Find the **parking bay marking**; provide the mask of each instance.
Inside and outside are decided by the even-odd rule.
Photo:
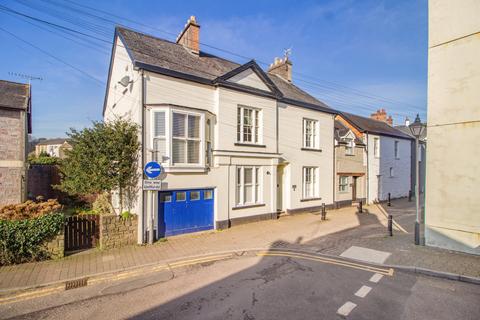
[[[338,259],[320,257],[318,256],[308,254],[277,251],[270,252],[266,251],[257,253],[258,256],[279,256],[295,258],[303,259],[342,266],[362,270],[372,272],[378,274],[392,276],[394,272],[392,268],[387,268],[389,269],[375,267],[367,265],[350,262]]]

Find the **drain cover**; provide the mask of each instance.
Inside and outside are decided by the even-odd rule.
[[[65,290],[75,289],[78,288],[82,287],[87,286],[87,284],[88,278],[80,278],[82,279],[78,279],[70,281],[66,281],[65,284]]]

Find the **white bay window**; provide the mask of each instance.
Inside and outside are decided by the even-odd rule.
[[[203,166],[205,162],[204,152],[204,132],[205,128],[204,121],[204,116],[202,113],[186,111],[183,109],[174,109],[170,107],[156,108],[152,110],[152,139],[153,159],[164,164],[166,166],[188,167]]]

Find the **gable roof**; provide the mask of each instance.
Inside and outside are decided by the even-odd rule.
[[[351,113],[341,112],[340,115],[346,119],[354,126],[359,130],[363,132],[381,135],[411,140],[412,137],[382,121],[377,120],[352,114]]]
[[[357,135],[341,122],[339,120],[335,120],[334,123],[334,138],[340,143],[345,143],[343,137],[349,133],[349,132],[353,132],[352,133],[355,138],[354,141],[356,145],[364,146],[365,145],[363,142]]]
[[[27,110],[29,102],[30,96],[30,86],[27,84],[13,82],[2,80],[0,80],[0,107],[22,110]]]
[[[222,85],[258,94],[258,91],[284,102],[329,113],[336,114],[337,112],[299,88],[275,75],[264,72],[253,60],[243,65],[200,51],[198,55],[192,54],[181,45],[173,42],[121,27],[116,27],[116,34],[123,42],[135,66],[142,69],[174,77],[212,85]],[[248,89],[241,85],[226,83],[226,76],[248,69],[249,67],[253,68],[261,77],[268,87],[272,89],[272,93],[266,93],[265,91],[253,88]]]
[[[36,145],[60,145],[66,142],[67,142],[68,144],[69,140],[65,138],[55,138],[51,139],[42,140]]]

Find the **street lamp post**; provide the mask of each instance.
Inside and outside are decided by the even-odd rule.
[[[419,115],[417,114],[415,121],[411,124],[410,124],[409,128],[412,134],[415,138],[415,165],[416,169],[415,190],[416,210],[415,233],[415,244],[418,245],[420,244],[420,215],[419,208],[420,204],[419,189],[419,159],[418,155],[419,143],[419,139],[424,129],[424,125],[421,122]]]

